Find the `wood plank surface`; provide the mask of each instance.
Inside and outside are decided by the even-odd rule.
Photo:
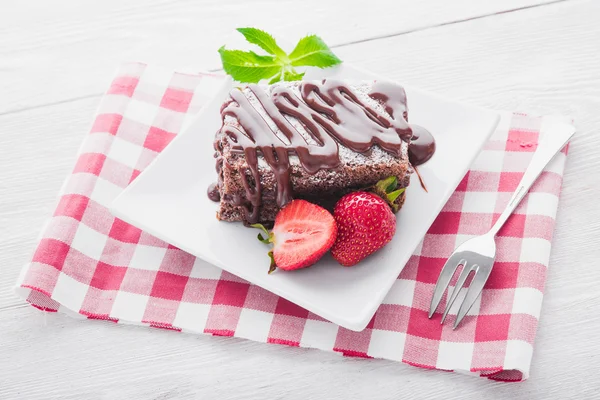
[[[44,35],[30,32],[21,41],[22,53],[11,51],[6,35],[0,34],[0,81],[15,96],[19,84],[29,85],[31,96],[20,94],[15,105],[0,95],[0,149],[0,353],[0,399],[103,399],[122,398],[141,399],[210,398],[229,399],[355,399],[441,398],[446,399],[582,399],[599,397],[600,383],[593,375],[600,369],[599,345],[600,271],[600,205],[600,73],[600,2],[593,0],[570,0],[343,46],[333,29],[317,30],[339,45],[336,50],[342,59],[406,83],[485,107],[545,114],[568,114],[574,117],[579,132],[571,145],[561,197],[548,279],[530,380],[516,384],[495,383],[480,379],[421,369],[387,361],[350,359],[324,352],[255,343],[243,340],[190,335],[107,323],[75,320],[59,315],[46,315],[25,305],[9,291],[22,265],[28,260],[43,222],[52,212],[55,195],[73,164],[78,146],[90,123],[101,92],[111,76],[109,72],[130,48],[125,45],[111,61],[88,70],[94,51],[108,45],[100,39],[101,22],[88,28],[66,15],[64,26],[48,7],[48,23],[56,34],[40,45]],[[168,2],[152,2],[155,12],[144,19],[132,17],[143,9],[122,5],[130,13],[103,14],[100,6],[97,11],[111,28],[145,33],[130,43],[149,45],[153,39],[152,22],[187,15]],[[65,46],[64,55],[77,64],[77,85],[56,91],[65,81],[62,69],[49,70],[50,88],[41,89],[27,82],[31,72],[38,73],[49,59],[62,57],[52,42]],[[224,22],[223,7],[242,14],[246,2],[214,3],[205,18]],[[300,15],[289,32],[300,33],[306,16]],[[181,3],[192,14],[200,8],[191,3]],[[354,40],[370,37],[364,26]],[[5,66],[27,66],[20,74]],[[108,15],[124,16],[111,26]],[[81,29],[82,42],[77,43],[74,27]],[[365,26],[377,26],[377,22],[363,20]]]
[[[75,0],[58,0],[50,2],[31,0],[10,2],[0,13],[0,78],[2,94],[0,98],[0,114],[77,98],[100,95],[108,84],[116,66],[124,60],[145,61],[172,67],[188,67],[196,69],[212,69],[221,67],[216,49],[239,36],[233,29],[242,26],[256,26],[293,41],[308,33],[318,32],[332,46],[433,27],[442,24],[563,0],[466,0],[456,1],[372,0],[368,2],[357,0],[338,2],[279,0],[248,1],[244,0],[193,0],[179,1],[153,0],[80,2]]]

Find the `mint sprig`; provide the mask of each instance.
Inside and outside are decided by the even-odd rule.
[[[261,55],[252,51],[230,50],[220,47],[219,52],[225,72],[238,82],[247,83],[257,83],[264,79],[269,79],[270,84],[280,81],[294,81],[303,79],[304,72],[297,72],[294,67],[309,66],[324,68],[334,66],[342,62],[329,48],[321,38],[315,35],[306,36],[300,40],[289,55],[277,44],[275,39],[268,33],[256,28],[237,28],[238,32],[242,34],[248,42],[256,45],[270,55]]]

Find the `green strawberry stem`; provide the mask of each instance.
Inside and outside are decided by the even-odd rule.
[[[273,252],[272,250],[268,252],[268,256],[269,256],[271,261],[269,269],[268,274],[270,274],[275,271],[277,267],[274,259]]]
[[[396,176],[391,176],[382,180],[381,180],[374,185],[371,190],[387,202],[393,212],[397,213],[400,207],[396,203],[397,198],[405,191],[405,188],[398,188],[398,181]]]
[[[265,244],[269,244],[273,242],[273,233],[268,231],[262,224],[251,224],[250,226],[254,228],[260,229],[265,235],[264,237],[260,232],[257,236],[257,237],[259,241]]]
[[[399,196],[399,195],[403,193],[405,189],[403,188],[402,188],[395,191],[388,193],[388,198],[393,204],[395,201]]]
[[[396,189],[398,184],[397,181],[397,177],[395,176],[391,176],[389,177],[379,181],[375,184],[375,189],[379,191],[381,191],[387,193]]]
[[[257,235],[257,239],[261,242],[265,244],[269,244],[273,243],[274,239],[273,233],[268,231],[262,224],[251,224],[250,226],[254,228],[260,229],[264,235],[260,233]],[[274,258],[272,249],[267,253],[270,258],[270,266],[268,272],[270,274],[275,271],[277,267]]]

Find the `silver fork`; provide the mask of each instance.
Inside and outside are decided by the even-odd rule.
[[[454,302],[457,298],[470,274],[474,274],[473,278],[457,314],[453,329],[458,326],[478,298],[491,272],[495,260],[496,246],[494,238],[546,166],[567,143],[575,132],[575,128],[561,120],[546,118],[542,127],[538,146],[522,179],[507,206],[491,229],[483,235],[475,237],[458,246],[446,262],[437,281],[429,311],[429,319],[433,316],[453,276],[460,265],[464,265],[453,291],[449,296],[441,321],[443,323]]]

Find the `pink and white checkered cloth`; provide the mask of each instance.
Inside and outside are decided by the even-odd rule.
[[[32,261],[23,268],[16,291],[32,305],[43,310],[123,323],[139,324],[187,332],[239,337],[264,342],[322,349],[349,356],[384,358],[426,368],[464,372],[499,380],[522,380],[528,377],[549,259],[551,242],[566,155],[566,149],[551,164],[499,234],[497,262],[482,295],[459,329],[453,332],[450,322],[440,326],[438,313],[431,321],[426,317],[430,299],[439,271],[457,244],[488,229],[509,200],[535,148],[542,119],[519,114],[505,114],[497,130],[430,229],[366,329],[355,333],[329,322],[269,292],[198,259],[112,216],[108,208],[113,199],[142,171],[210,97],[222,77],[212,74],[190,74],[166,72],[158,68],[136,63],[123,65],[102,101],[90,132],[86,137],[72,174],[67,178],[54,213],[43,230]]]

